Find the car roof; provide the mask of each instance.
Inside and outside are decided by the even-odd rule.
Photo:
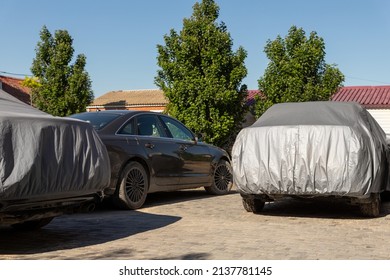
[[[144,111],[126,110],[102,110],[104,111],[99,111],[85,112],[83,113],[92,114],[113,114],[122,115],[133,114],[139,112],[144,112]]]
[[[150,111],[130,110],[101,110],[103,111],[99,111],[85,112],[72,115],[71,117],[75,117],[85,115],[83,116],[112,115],[117,115],[118,117],[111,121],[109,125],[102,128],[98,130],[99,135],[100,134],[107,134],[114,133],[124,124],[124,120],[127,120],[133,117],[141,114],[145,114],[162,115],[166,116],[167,115],[157,112]]]
[[[269,108],[253,125],[254,127],[259,126],[277,126],[300,125],[332,125],[353,126],[360,122],[367,123],[365,121],[367,113],[363,107],[357,103],[349,102],[319,101],[312,101],[308,102],[298,102],[282,103],[276,104]]]
[[[100,111],[97,111],[85,112],[74,114],[75,115],[85,115],[90,114],[88,115],[93,115],[102,114],[100,115],[109,114],[113,115],[112,114],[120,116],[130,116],[140,114],[148,114],[165,115],[165,114],[158,112],[150,111],[132,110],[104,110]]]

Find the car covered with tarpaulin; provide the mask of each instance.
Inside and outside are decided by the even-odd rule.
[[[234,183],[242,196],[244,207],[247,211],[257,212],[261,211],[265,203],[286,197],[331,197],[346,198],[351,202],[359,205],[364,215],[371,216],[378,216],[380,209],[380,194],[389,189],[388,178],[389,159],[385,133],[372,116],[358,103],[322,101],[317,102],[285,103],[273,105],[251,126],[241,130],[235,141],[232,152],[232,159]]]
[[[0,224],[5,224],[29,228],[38,227],[48,223],[53,217],[63,214],[90,207],[96,201],[101,201],[103,190],[108,186],[110,178],[110,167],[107,150],[92,126],[88,123],[69,118],[56,117],[38,110],[16,99],[0,89]]]

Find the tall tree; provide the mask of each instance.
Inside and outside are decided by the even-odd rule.
[[[257,100],[256,105],[256,115],[259,116],[275,103],[313,101],[329,100],[331,95],[336,92],[344,80],[344,76],[338,68],[334,65],[325,64],[325,44],[323,39],[318,36],[316,32],[311,32],[307,39],[303,29],[292,26],[284,39],[279,36],[273,41],[268,40],[264,50],[267,56],[270,61],[263,76],[258,80],[259,90],[263,93],[264,97]]]
[[[91,89],[91,82],[88,73],[85,71],[86,59],[85,55],[81,54],[77,56],[74,64],[70,64],[73,57],[74,51],[72,46],[73,40],[66,30],[56,30],[54,38],[45,25],[43,27],[40,33],[40,42],[38,42],[36,49],[36,55],[31,68],[33,75],[38,78],[39,84],[32,87],[32,101],[35,106],[41,110],[56,116],[66,116],[75,113],[81,112],[86,110],[86,106],[93,100],[93,93]]]
[[[194,3],[192,17],[183,19],[183,27],[179,34],[173,28],[168,35],[164,36],[165,46],[158,44],[158,64],[161,68],[157,73],[155,80],[156,85],[163,91],[169,102],[167,112],[183,122],[197,133],[202,133],[205,141],[220,146],[228,145],[227,141],[239,130],[245,114],[246,86],[240,84],[247,73],[244,61],[247,55],[245,50],[240,46],[235,53],[232,49],[233,42],[224,23],[216,23],[219,13],[219,8],[213,0],[204,0],[200,3]]]

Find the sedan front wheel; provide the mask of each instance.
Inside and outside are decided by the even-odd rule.
[[[227,194],[230,190],[232,188],[233,182],[232,168],[229,162],[225,160],[221,160],[216,167],[214,173],[213,182],[212,186],[208,187],[205,187],[205,189],[208,193],[216,195],[220,195]]]

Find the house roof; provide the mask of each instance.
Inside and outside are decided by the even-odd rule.
[[[1,89],[11,95],[25,103],[30,105],[31,103],[31,89],[22,85],[23,79],[0,75]]]
[[[158,89],[149,89],[145,90],[126,90],[112,91],[105,94],[95,99],[89,106],[121,106],[128,105],[126,106],[133,105],[167,105],[168,103],[162,91]]]
[[[256,99],[255,101],[256,96],[264,97],[264,95],[258,90],[247,90],[248,95],[247,96],[247,100],[246,105],[249,106],[254,105],[256,101]]]
[[[338,92],[334,94],[331,98],[332,101],[355,102],[359,103],[364,107],[368,109],[390,109],[390,86],[347,86],[341,88]]]
[[[95,99],[88,107],[101,106],[110,106],[114,107],[121,106],[153,106],[157,105],[164,106],[168,105],[168,101],[165,97],[162,90],[156,89],[148,89],[146,90],[125,90],[111,91]],[[261,95],[259,90],[248,90],[247,103],[248,106],[254,104],[256,95]]]
[[[150,89],[146,90],[122,90],[109,92],[95,99],[88,107],[99,106],[148,106],[166,106],[168,102],[164,95],[162,90],[156,89]],[[344,86],[330,98],[333,101],[356,102],[369,109],[390,109],[390,86]],[[255,96],[264,97],[259,90],[248,90],[247,103],[248,106],[255,104]]]

